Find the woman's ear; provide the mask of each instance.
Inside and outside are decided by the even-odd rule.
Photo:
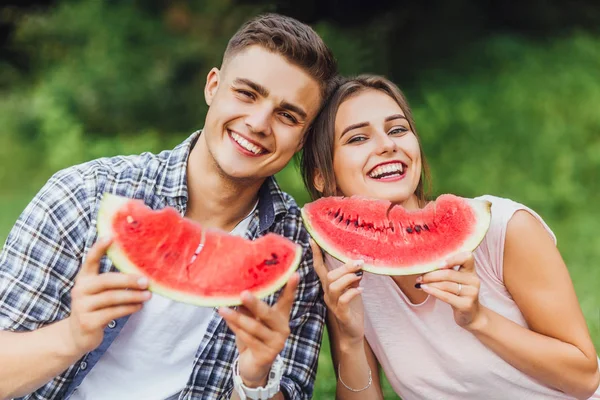
[[[215,96],[219,86],[220,80],[220,70],[217,68],[212,68],[208,73],[206,82],[204,90],[205,100],[209,108]]]
[[[317,169],[314,174],[313,183],[317,191],[321,193],[323,193],[325,185],[325,180],[321,171]]]

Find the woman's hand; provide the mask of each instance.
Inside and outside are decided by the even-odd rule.
[[[337,324],[341,335],[340,340],[344,341],[350,344],[363,343],[364,335],[364,309],[361,294],[363,289],[358,286],[362,277],[362,261],[356,261],[347,263],[340,267],[328,272],[323,260],[321,248],[311,239],[310,241],[313,253],[314,267],[319,277],[323,287],[324,293],[324,299],[329,311],[335,315]]]
[[[452,306],[456,323],[467,330],[476,325],[482,317],[481,308],[479,301],[480,280],[475,271],[474,260],[472,253],[460,253],[448,259],[442,269],[427,273],[417,278],[417,282],[425,292]],[[453,269],[454,266],[460,266],[458,270]]]

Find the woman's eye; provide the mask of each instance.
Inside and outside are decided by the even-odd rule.
[[[400,135],[405,133],[409,130],[407,128],[403,127],[394,127],[396,128],[392,128],[388,133],[388,134],[393,135]]]
[[[348,143],[361,142],[367,139],[363,136],[353,136],[348,142]]]

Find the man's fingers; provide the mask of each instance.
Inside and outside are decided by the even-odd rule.
[[[290,278],[284,288],[277,302],[274,307],[277,311],[281,311],[286,320],[289,319],[289,314],[290,314],[295,297],[296,291],[299,284],[300,277],[298,272],[295,272]]]
[[[224,319],[226,323],[239,340],[240,340],[247,346],[259,354],[267,354],[271,352],[270,348],[262,341],[258,338],[248,332],[233,319],[227,318],[228,312],[223,312],[224,308],[221,309],[219,309],[219,313]]]
[[[98,324],[98,328],[106,326],[109,322],[134,313],[142,309],[142,304],[130,304],[128,305],[123,305],[107,308],[100,310],[91,313],[91,318],[95,319]]]
[[[137,304],[146,302],[151,298],[151,294],[149,291],[137,290],[108,290],[95,295],[90,296],[85,300],[87,310],[93,311],[116,306]]]
[[[267,327],[264,322],[259,321],[251,316],[245,315],[229,308],[224,307],[219,309],[219,313],[228,324],[230,327],[235,326],[265,343],[269,342],[272,338],[274,334],[272,330]]]
[[[109,290],[122,289],[128,289],[143,290],[148,288],[148,279],[142,276],[132,275],[116,272],[108,272],[96,276],[84,277],[74,290],[86,294],[95,294]]]
[[[90,249],[86,256],[85,260],[79,273],[79,275],[91,275],[99,273],[100,260],[106,253],[112,242],[112,238],[100,238]]]

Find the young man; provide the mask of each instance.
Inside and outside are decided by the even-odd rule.
[[[99,159],[56,173],[23,212],[9,236],[0,256],[0,398],[23,397],[29,399],[267,399],[309,399],[312,395],[325,311],[319,296],[319,283],[312,269],[312,257],[298,208],[292,198],[280,190],[271,176],[282,169],[300,148],[305,133],[326,98],[337,68],[331,52],[311,28],[293,19],[272,14],[256,18],[243,26],[228,43],[221,69],[213,68],[208,75],[204,93],[209,109],[203,130],[194,134],[170,152]],[[96,223],[99,201],[105,192],[141,199],[154,209],[170,206],[206,227],[216,227],[254,239],[268,232],[277,232],[301,244],[305,251],[301,267],[281,292],[262,301],[248,295],[244,299],[244,308],[215,310],[178,303],[148,292],[146,279],[118,273],[104,255],[111,238],[97,238]]]

